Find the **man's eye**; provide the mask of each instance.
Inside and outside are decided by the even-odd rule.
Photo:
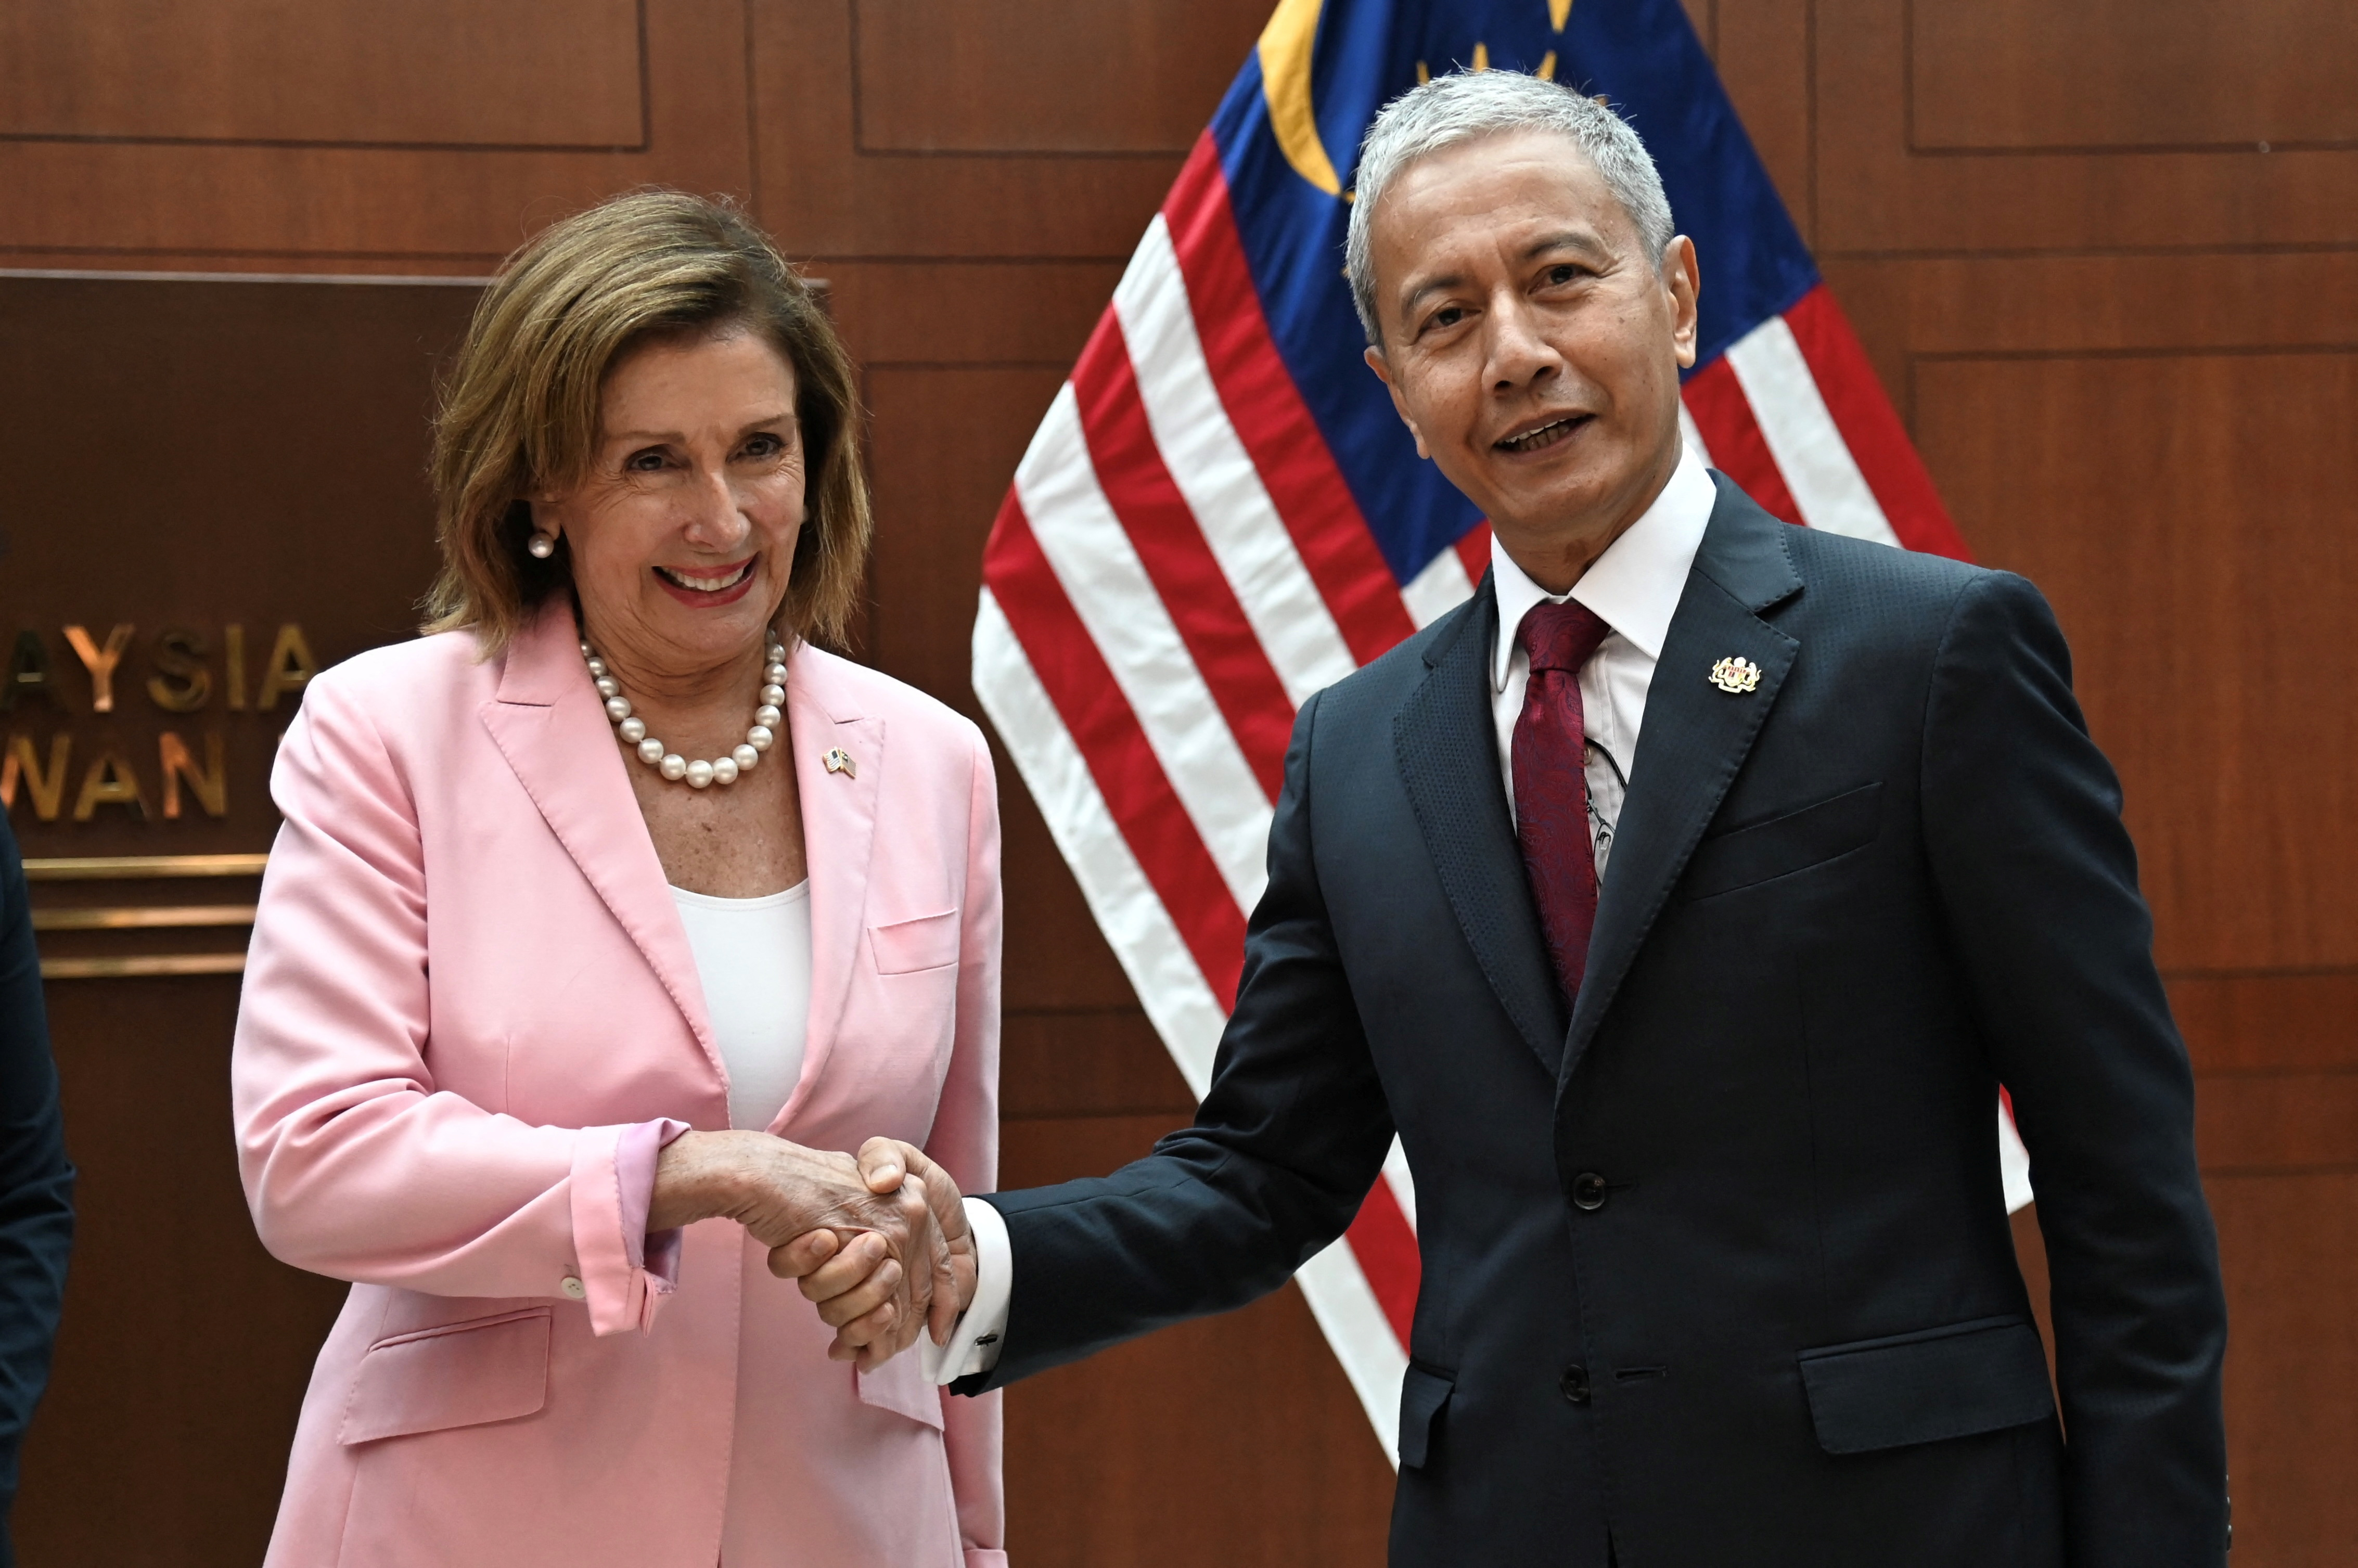
[[[1464,319],[1465,313],[1461,308],[1451,307],[1436,311],[1428,323],[1431,327],[1443,328],[1454,326]]]
[[[1556,285],[1568,284],[1577,279],[1582,269],[1571,264],[1560,264],[1549,269],[1548,276],[1551,283]]]

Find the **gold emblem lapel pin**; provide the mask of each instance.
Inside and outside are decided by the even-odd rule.
[[[848,752],[841,748],[828,750],[824,755],[823,762],[826,771],[831,773],[841,773],[856,779],[857,768],[855,761]]]
[[[1757,689],[1762,674],[1760,667],[1736,655],[1722,658],[1713,668],[1708,677],[1711,683],[1723,692],[1732,695],[1748,694]]]

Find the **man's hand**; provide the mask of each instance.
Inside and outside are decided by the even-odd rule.
[[[913,1343],[931,1316],[939,1318],[943,1336],[959,1310],[951,1250],[928,1206],[925,1182],[898,1159],[856,1161],[849,1154],[807,1149],[762,1131],[687,1133],[666,1146],[659,1159],[647,1227],[658,1231],[708,1217],[734,1218],[773,1251],[773,1269],[789,1242],[802,1246],[813,1267],[832,1257],[840,1267],[827,1277],[831,1301],[859,1287],[858,1294],[821,1313],[839,1335],[828,1354],[871,1369]],[[961,1209],[957,1216],[957,1231],[968,1253],[966,1296],[971,1296],[971,1248]],[[863,1155],[886,1140],[871,1140]]]
[[[928,1291],[929,1305],[916,1305],[904,1315],[893,1310],[901,1279],[888,1268],[884,1250],[872,1238],[854,1236],[848,1244],[829,1230],[814,1230],[773,1249],[769,1266],[779,1277],[801,1279],[804,1295],[817,1303],[821,1318],[838,1333],[827,1354],[871,1369],[913,1344],[920,1328],[930,1328],[936,1345],[946,1344],[957,1321],[973,1299],[976,1279],[974,1242],[966,1222],[962,1198],[954,1181],[919,1149],[894,1140],[877,1138],[863,1145],[857,1164],[871,1194],[919,1194],[929,1213],[928,1231],[936,1243]]]

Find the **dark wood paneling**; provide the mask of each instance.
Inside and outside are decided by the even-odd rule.
[[[763,150],[757,189],[761,214],[788,246],[802,254],[871,257],[1125,258],[1177,171],[1177,154],[1104,156],[882,156],[860,153],[857,142],[860,113],[850,63],[854,31],[847,0],[767,0],[751,14],[755,106]],[[903,90],[913,94],[941,92],[940,83],[912,78]]]
[[[1007,1399],[1010,1557],[1032,1568],[1100,1568],[1107,1564],[1221,1563],[1245,1568],[1376,1564],[1383,1563],[1392,1473],[1345,1377],[1328,1351],[1297,1287],[1291,1286],[1239,1313],[1169,1330],[1016,1386]],[[1012,1187],[1105,1172],[1144,1153],[1175,1121],[1166,1115],[1010,1121],[1004,1137],[1003,1173]]]
[[[1016,465],[1065,376],[1064,364],[1011,368],[876,366],[867,372],[868,399],[875,419],[874,470],[878,526],[871,580],[878,609],[872,614],[871,648],[881,667],[972,713],[968,646],[979,595],[981,550]]]
[[[1835,252],[1975,252],[2133,247],[2358,244],[2358,158],[2335,151],[2233,152],[1953,153],[1920,157],[1909,144],[1907,8],[1897,0],[1818,0],[1813,9],[1817,244]],[[2114,51],[2083,59],[2048,85],[2058,96],[2068,95]]]
[[[2350,1543],[2358,1538],[2358,1488],[2350,1485],[2358,1453],[2358,1333],[2353,1330],[2350,1303],[2358,1296],[2358,1173],[2255,1176],[2212,1175],[2205,1184],[2219,1228],[2231,1323],[2226,1384],[2236,1568],[2337,1568],[2350,1560]]]
[[[285,0],[210,0],[202,6],[126,0],[76,0],[76,4],[0,6],[0,136],[355,144],[623,146],[639,145],[645,130],[638,0],[535,0],[528,5],[466,0],[387,0],[355,7],[291,5]]]
[[[2358,965],[2358,773],[2325,760],[2358,758],[2358,709],[2319,674],[2341,659],[2358,580],[2358,539],[2346,525],[2348,497],[2358,491],[2358,449],[2346,438],[2358,402],[2358,354],[2340,352],[1932,360],[1917,366],[1916,411],[1920,444],[1978,559],[2027,573],[2049,594],[2073,644],[2077,685],[2092,727],[2122,773],[2165,968],[2215,969]]]
[[[1195,141],[1268,17],[1267,0],[1132,0],[1132,4],[1076,7],[1053,0],[1008,0],[984,8],[943,0],[852,0],[857,45],[859,142],[863,152],[1183,153]],[[961,91],[941,92],[944,82],[960,83]]]
[[[2170,1001],[2197,1067],[2201,1073],[2293,1071],[2358,1067],[2358,971],[2341,971],[2176,976],[2169,982]]]
[[[2346,0],[2270,0],[2264,4],[2197,0],[1912,0],[1910,144],[1918,149],[2104,148],[2358,143],[2358,36]]]
[[[647,114],[644,152],[488,151],[117,142],[0,141],[0,259],[10,265],[200,265],[203,270],[345,272],[397,264],[403,270],[482,273],[547,221],[619,190],[650,181],[744,194],[752,189],[742,0],[665,0],[645,9]],[[512,74],[530,85],[495,84],[485,92],[521,92],[527,103],[573,88],[553,72],[570,61],[569,47],[557,47],[555,68],[535,64]],[[414,79],[395,72],[384,90]]]
[[[287,1447],[315,1353],[346,1293],[342,1283],[284,1268],[262,1250],[246,1213],[234,1163],[225,1059],[238,996],[233,977],[52,984],[48,999],[71,1155],[79,1167],[77,1234],[49,1392],[26,1445],[14,1529],[19,1559],[30,1568],[94,1563],[136,1568],[247,1568],[262,1560],[284,1476]]]

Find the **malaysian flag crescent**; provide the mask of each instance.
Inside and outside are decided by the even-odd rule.
[[[1498,67],[1527,70],[1608,100],[1643,136],[1702,268],[1700,352],[1682,388],[1687,439],[1768,510],[1795,524],[1962,557],[1964,548],[1853,332],[1823,282],[1677,0],[1282,0],[1134,253],[1117,291],[1022,459],[987,546],[973,650],[973,685],[1150,1017],[1195,1094],[1203,1094],[1241,968],[1246,918],[1263,888],[1265,840],[1298,706],[1469,597],[1487,565],[1489,533],[1468,502],[1416,454],[1382,387],[1368,371],[1341,263],[1350,167],[1363,132],[1381,104],[1435,71]],[[1414,1192],[1399,1143],[1347,1235],[1304,1265],[1298,1281],[1390,1454],[1419,1277]],[[2010,1206],[2028,1201],[2027,1160],[2004,1125]]]

